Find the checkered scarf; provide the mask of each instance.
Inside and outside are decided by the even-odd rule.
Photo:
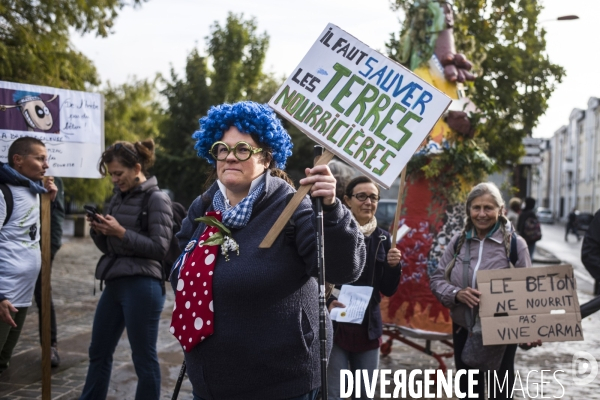
[[[236,205],[232,207],[228,207],[223,194],[221,190],[217,190],[213,198],[213,206],[216,211],[220,211],[222,214],[222,223],[229,228],[234,228],[239,229],[245,227],[251,216],[254,203],[258,197],[263,191],[265,187],[265,183],[263,182],[256,186],[252,192]]]

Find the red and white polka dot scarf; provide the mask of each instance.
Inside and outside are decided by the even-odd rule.
[[[214,315],[212,285],[213,273],[220,245],[203,246],[202,243],[219,230],[217,227],[207,226],[204,232],[200,235],[199,239],[190,241],[186,247],[185,252],[180,262],[180,267],[170,331],[178,340],[186,352],[190,352],[195,346],[214,333]],[[221,221],[222,217],[220,211],[207,212],[205,216],[211,216]]]

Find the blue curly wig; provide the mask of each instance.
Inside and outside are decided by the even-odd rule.
[[[246,101],[233,104],[225,104],[211,107],[207,115],[199,120],[200,129],[191,136],[196,140],[195,148],[199,157],[203,157],[214,166],[215,160],[209,153],[211,147],[214,142],[222,139],[224,132],[234,125],[242,133],[257,135],[259,144],[269,146],[272,150],[273,159],[276,164],[277,168],[284,169],[288,157],[292,154],[291,150],[293,146],[290,136],[281,124],[275,113],[269,106],[250,101]]]

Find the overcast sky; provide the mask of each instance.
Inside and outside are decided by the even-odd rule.
[[[158,72],[168,76],[171,66],[179,73],[183,72],[187,55],[197,46],[203,54],[210,25],[217,19],[223,26],[228,11],[256,17],[259,32],[266,31],[270,36],[270,44],[264,69],[281,76],[289,74],[300,61],[327,23],[332,22],[370,46],[383,52],[390,33],[399,31],[401,14],[390,9],[388,0],[305,0],[297,2],[281,0],[224,0],[218,1],[170,0],[150,0],[138,9],[124,8],[114,26],[114,33],[107,38],[97,38],[91,35],[73,37],[74,46],[94,61],[103,83],[122,84],[132,77],[153,78]],[[548,21],[542,23],[547,32],[547,51],[552,61],[564,67],[568,74],[549,101],[549,108],[534,131],[534,136],[548,137],[568,121],[568,117],[573,108],[586,108],[589,97],[600,97],[600,79],[596,71],[600,62],[597,40],[598,34],[596,22],[600,16],[600,0],[545,0],[541,20],[552,20],[561,15],[576,14],[581,18],[575,21]]]

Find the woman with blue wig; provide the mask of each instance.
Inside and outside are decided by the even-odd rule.
[[[171,278],[176,298],[170,330],[182,345],[195,400],[273,399],[315,400],[320,386],[319,321],[317,272],[316,219],[310,199],[306,197],[294,213],[287,228],[277,238],[271,248],[261,249],[259,245],[285,207],[295,190],[283,170],[292,148],[291,139],[272,110],[267,106],[249,101],[212,107],[193,136],[198,154],[215,167],[216,180],[209,189],[194,201],[177,237],[184,252],[176,263]],[[327,165],[306,169],[307,177],[299,181],[301,185],[312,184],[311,197],[323,197],[326,277],[328,282],[341,284],[357,280],[366,257],[363,237],[350,213],[335,197],[336,182]],[[331,351],[331,323],[328,319],[328,351]]]

